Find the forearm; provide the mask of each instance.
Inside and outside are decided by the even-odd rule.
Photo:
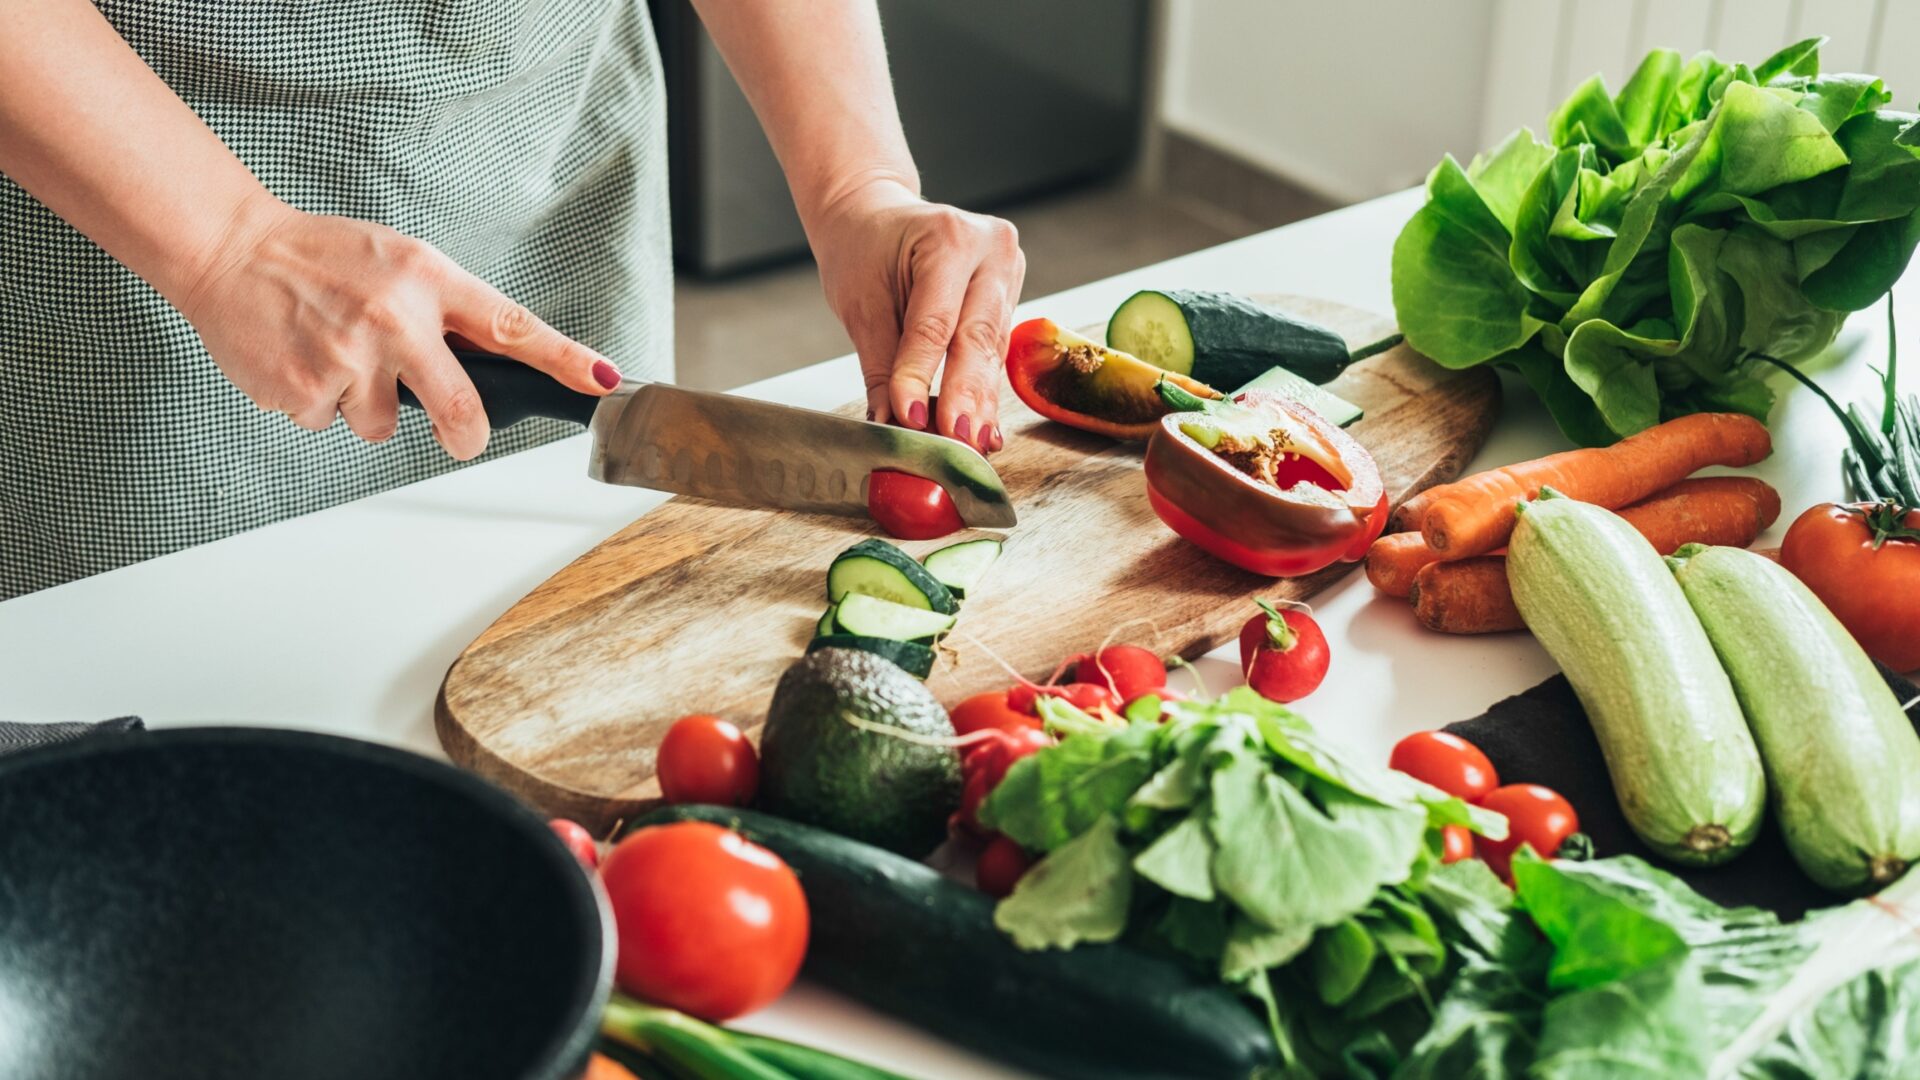
[[[249,220],[284,210],[208,127],[146,65],[87,0],[0,0],[0,170],[179,305],[220,256],[221,242]]]
[[[809,231],[845,195],[874,180],[894,180],[917,194],[920,183],[902,131],[888,73],[875,0],[694,0],[694,5],[768,135]]]

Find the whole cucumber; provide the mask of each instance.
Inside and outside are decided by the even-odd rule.
[[[1660,556],[1643,536],[1611,511],[1546,492],[1537,500],[1521,505],[1506,564],[1515,604],[1527,626],[1563,670],[1589,716],[1626,822],[1653,850],[1672,861],[1700,865],[1721,863],[1745,849],[1756,835],[1766,800],[1762,764],[1732,688],[1700,623]]]
[[[1876,890],[1896,880],[1920,855],[1920,740],[1889,687],[1865,653],[1816,596],[1788,570],[1758,554],[1736,548],[1687,545],[1667,560],[1729,676],[1764,760],[1778,821],[1791,854],[1810,878],[1827,889],[1848,893]]]
[[[775,852],[797,872],[807,898],[812,926],[803,975],[856,1000],[987,1055],[1047,1076],[1075,1080],[1252,1080],[1278,1068],[1278,1051],[1269,1027],[1252,1005],[1218,982],[1175,961],[1121,945],[1083,945],[1069,951],[1026,952],[993,926],[993,901],[980,892],[948,880],[926,865],[859,841],[762,813],[725,807],[678,804],[654,811],[633,822],[633,828],[691,820],[718,823]]]

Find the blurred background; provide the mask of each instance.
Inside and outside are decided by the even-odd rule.
[[[1521,125],[1541,128],[1549,111],[1577,84],[1598,71],[1616,92],[1646,50],[1663,46],[1755,63],[1788,42],[1826,33],[1823,67],[1883,76],[1899,107],[1912,109],[1920,92],[1920,0],[1063,0],[879,0],[902,118],[929,197],[1006,217],[1018,226],[1028,259],[1027,297],[1041,296],[1420,183],[1443,152],[1466,159]],[[669,85],[679,382],[722,390],[852,350],[826,306],[777,164],[738,89],[684,0],[651,0]]]

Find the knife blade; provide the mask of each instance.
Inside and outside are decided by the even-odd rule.
[[[573,391],[535,369],[506,357],[458,350],[454,354],[473,381],[492,428],[498,430],[535,415],[587,424],[593,441],[588,475],[602,482],[660,490],[735,505],[865,517],[867,478],[876,469],[894,469],[930,479],[949,492],[963,520],[972,527],[1011,528],[1018,518],[999,476],[986,458],[965,444],[939,435],[726,394],[631,380],[600,399]],[[402,403],[419,408],[418,399],[402,384]]]

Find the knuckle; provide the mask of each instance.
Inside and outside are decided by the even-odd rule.
[[[973,320],[962,326],[957,340],[969,350],[983,357],[995,357],[999,354],[1001,337],[996,323],[983,320]]]
[[[530,309],[512,300],[502,300],[494,309],[490,322],[492,332],[497,339],[506,344],[516,344],[524,341],[534,333],[540,322]]]
[[[483,406],[475,390],[469,386],[461,386],[448,393],[441,402],[434,418],[437,423],[448,428],[464,428],[483,421],[485,415]]]
[[[931,351],[937,358],[953,339],[955,328],[954,316],[943,311],[918,315],[907,329],[907,335],[912,343],[924,351]]]
[[[1020,242],[1018,229],[1012,222],[998,218],[992,218],[988,227],[990,243],[999,251],[1012,253],[1020,250]]]

